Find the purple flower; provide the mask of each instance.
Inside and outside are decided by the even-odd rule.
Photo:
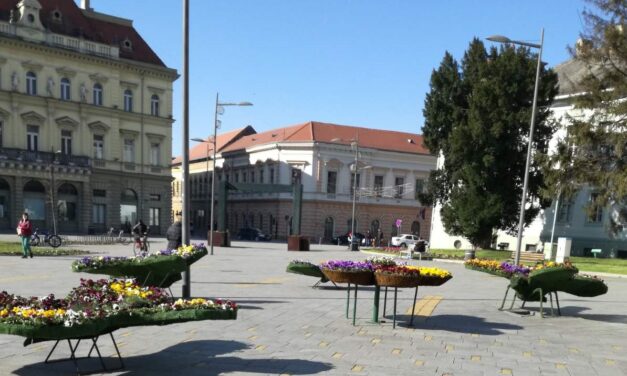
[[[372,264],[365,262],[358,262],[342,260],[329,260],[328,262],[322,263],[320,267],[324,269],[336,270],[351,271],[371,271],[374,269]]]

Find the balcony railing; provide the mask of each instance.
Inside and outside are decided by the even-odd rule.
[[[33,151],[29,151],[20,149],[6,148],[0,148],[0,161],[7,160],[31,163],[50,164],[54,163],[55,164],[80,167],[91,167],[91,159],[84,156],[79,156],[67,155],[49,152]]]

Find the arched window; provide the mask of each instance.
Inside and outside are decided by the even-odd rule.
[[[325,240],[330,241],[334,236],[334,221],[333,217],[328,216],[325,220],[324,227],[324,238]]]
[[[0,220],[9,218],[9,213],[11,200],[10,187],[7,181],[1,178],[0,179]]]
[[[160,99],[158,95],[154,94],[156,95],[152,95],[151,100],[151,115],[154,116],[159,116]]]
[[[46,189],[42,183],[36,180],[30,180],[23,186],[23,200],[25,211],[28,212],[31,220],[45,220]]]
[[[101,84],[100,83],[96,83],[93,87],[93,104],[98,106],[102,106],[103,104],[103,88]]]
[[[380,221],[376,219],[371,222],[370,231],[371,235],[375,236],[377,235],[380,228]]]
[[[411,226],[411,233],[414,235],[419,236],[420,234],[420,224],[418,221],[414,221]]]
[[[37,95],[37,78],[36,74],[30,71],[26,73],[26,93],[29,95]]]
[[[73,222],[77,220],[77,213],[78,191],[73,185],[68,183],[63,183],[58,189],[58,198],[56,204],[58,216],[60,222]]]
[[[71,84],[69,79],[65,77],[61,79],[60,84],[60,96],[61,100],[65,100],[67,101],[71,100]]]
[[[133,95],[132,90],[128,89],[124,91],[124,111],[131,112],[133,111]]]
[[[131,189],[126,189],[121,193],[120,216],[120,222],[122,227],[128,232],[129,232],[132,226],[136,223],[137,219],[137,213],[138,197],[135,191]]]

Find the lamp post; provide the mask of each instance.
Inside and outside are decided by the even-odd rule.
[[[220,122],[217,116],[224,113],[224,106],[253,106],[252,102],[219,102],[219,92],[216,96],[214,120],[213,147],[213,155],[212,159],[213,163],[213,167],[211,184],[210,227],[209,237],[210,249],[210,255],[214,254],[213,232],[214,212],[213,208],[215,200],[215,187],[216,155],[217,130],[220,126]]]
[[[523,190],[521,200],[519,221],[516,252],[515,255],[515,263],[520,264],[520,256],[524,223],[525,206],[528,184],[529,171],[531,159],[532,145],[534,130],[538,91],[541,66],[541,60],[543,48],[544,34],[544,28],[541,29],[541,40],[540,44],[511,40],[504,36],[496,35],[488,37],[487,40],[500,43],[521,45],[527,47],[539,49],[536,72],[534,92],[530,125],[528,140],[528,146],[524,176]]]
[[[53,234],[55,235],[57,234],[56,215],[55,210],[56,212],[55,193],[54,165],[57,160],[57,155],[62,153],[58,149],[53,155],[52,159],[50,163],[51,187],[50,191],[51,209],[53,229]]]
[[[350,142],[351,147],[354,151],[353,185],[352,194],[352,207],[351,228],[351,232],[350,251],[356,251],[358,247],[354,247],[355,233],[355,226],[356,204],[357,178],[357,174],[359,170],[358,164],[359,154],[359,141],[358,136],[354,139],[348,140],[344,140],[340,138],[334,138],[330,141],[336,143],[346,141]],[[366,169],[371,168],[371,166],[366,166],[361,169]]]
[[[205,186],[206,190],[205,194],[207,194],[209,190],[209,174],[208,176],[209,168],[209,148],[212,141],[210,139],[204,140],[200,138],[192,138],[191,141],[193,141],[206,144],[206,175],[205,175],[207,180]],[[211,197],[207,196],[207,208],[206,213],[204,216],[205,221],[208,221],[209,210],[211,210],[211,203],[210,198]],[[210,227],[210,232],[211,230],[211,225]]]

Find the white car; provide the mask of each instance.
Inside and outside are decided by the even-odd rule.
[[[391,245],[400,247],[404,249],[409,247],[413,248],[414,245],[419,241],[419,237],[415,235],[409,234],[401,234],[400,236],[392,237],[391,240]]]

